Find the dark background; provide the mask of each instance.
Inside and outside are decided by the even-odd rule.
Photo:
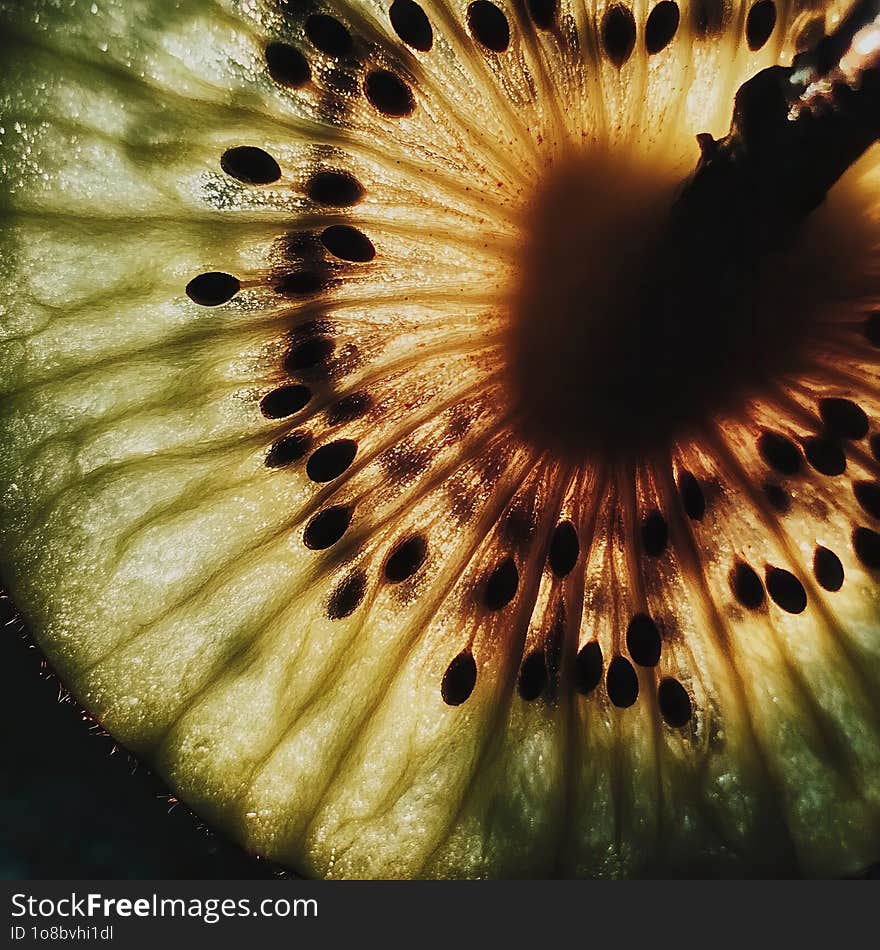
[[[63,691],[20,624],[8,599],[0,595],[0,685],[4,730],[0,776],[0,804],[3,830],[0,840],[0,878],[125,879],[200,878],[271,878],[282,874],[273,864],[254,858],[206,828],[182,805],[169,803],[167,790],[160,780],[104,735],[92,730],[73,701],[58,701]]]

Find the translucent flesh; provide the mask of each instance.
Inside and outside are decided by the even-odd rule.
[[[852,488],[880,476],[867,439],[847,441],[843,475],[772,473],[755,445],[766,428],[800,442],[820,431],[819,399],[846,397],[880,421],[879,353],[864,336],[865,317],[880,304],[877,239],[880,175],[875,152],[849,173],[818,222],[847,255],[809,327],[808,362],[648,458],[564,460],[523,438],[506,383],[511,297],[527,241],[524,213],[547,165],[576,149],[631,155],[665,170],[693,168],[697,132],[725,133],[736,88],[761,67],[789,59],[807,23],[840,10],[779,3],[777,29],[757,54],[743,40],[748,7],[734,2],[721,34],[698,37],[687,3],[674,41],[656,56],[644,53],[645,2],[632,6],[638,33],[633,54],[619,70],[601,50],[604,3],[562,0],[561,31],[536,31],[522,3],[502,2],[513,36],[507,53],[485,52],[467,32],[466,2],[422,2],[435,30],[430,53],[408,50],[391,29],[387,0],[327,3],[361,44],[352,75],[387,67],[407,79],[418,105],[411,118],[382,117],[363,95],[336,91],[332,60],[305,40],[301,20],[262,0],[75,1],[0,5],[7,41],[2,99],[2,443],[0,447],[0,558],[4,583],[63,681],[116,738],[155,766],[185,802],[247,847],[311,875],[350,877],[854,873],[880,855],[880,588],[852,544],[856,527],[879,528]],[[290,235],[342,223],[362,229],[378,250],[374,262],[344,267],[331,288],[298,302],[275,293]],[[612,704],[605,680],[586,696],[574,689],[577,650],[597,639],[605,662],[627,653],[626,623],[640,611],[656,619],[664,635],[658,667],[637,667],[639,699],[626,709]],[[259,400],[292,377],[282,367],[294,330],[325,320],[335,342],[334,371],[291,419],[265,419]],[[328,484],[311,481],[304,463],[267,468],[267,449],[289,432],[308,430],[316,447],[343,437],[358,442],[353,466]],[[792,615],[767,596],[758,611],[736,602],[729,575],[738,560],[793,572],[806,589],[807,610]],[[366,197],[351,210],[319,208],[305,194],[309,174],[330,167],[357,175]],[[220,155],[240,144],[263,147],[282,167],[278,183],[243,185],[221,171]],[[267,74],[264,49],[274,39],[306,51],[313,81],[286,90]],[[559,682],[533,701],[516,690],[524,656],[559,647]],[[198,307],[183,291],[192,277],[217,270],[238,276],[243,290],[223,307]],[[321,552],[305,546],[305,526],[328,505],[352,506],[352,524],[338,543]],[[401,585],[382,579],[388,553],[412,533],[427,539],[427,560]],[[461,706],[445,703],[440,686],[451,660],[465,649],[477,660],[476,687]],[[576,569],[558,578],[546,561],[554,526],[571,519],[581,546]],[[517,595],[497,612],[484,606],[485,578],[508,556],[518,565]],[[684,728],[663,721],[656,690],[670,676],[686,687],[694,713]],[[367,573],[366,597],[348,617],[330,617],[331,593],[358,567]],[[838,554],[846,576],[840,592],[824,591],[812,572],[818,544]],[[668,522],[669,542],[660,557],[646,556],[640,525],[655,508]],[[373,402],[367,415],[335,425],[326,410],[341,398],[364,390]],[[707,502],[702,520],[687,517],[677,486],[686,471],[697,477]],[[506,527],[510,510],[526,513],[531,537],[515,543]],[[791,497],[787,514],[772,508],[762,487],[776,480]]]

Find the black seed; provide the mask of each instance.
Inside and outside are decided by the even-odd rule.
[[[391,117],[397,118],[410,116],[415,110],[416,104],[411,88],[396,74],[387,70],[375,70],[366,77],[364,84],[365,95],[370,103],[382,114]]]
[[[356,569],[343,580],[332,594],[329,602],[327,611],[329,619],[336,620],[348,617],[355,611],[362,601],[365,594],[367,578],[365,572],[360,569]]]
[[[197,304],[210,307],[219,306],[229,301],[240,289],[240,282],[236,277],[222,272],[212,272],[199,275],[191,280],[185,288],[186,295]]]
[[[788,513],[791,507],[791,499],[787,492],[783,489],[778,484],[770,482],[765,482],[762,487],[766,498],[772,507],[778,512],[784,514]]]
[[[287,372],[294,373],[325,365],[333,354],[335,346],[333,340],[325,336],[318,336],[304,341],[298,344],[291,349],[285,358],[284,365]]]
[[[693,520],[701,521],[705,513],[705,498],[698,481],[689,471],[682,471],[679,477],[678,486],[682,504],[687,515]]]
[[[693,28],[699,38],[719,35],[726,25],[729,14],[727,6],[729,0],[697,0],[691,9],[692,22]]]
[[[662,642],[658,628],[652,619],[646,614],[641,613],[635,615],[631,620],[627,629],[626,638],[627,648],[633,660],[641,666],[655,667],[660,658]]]
[[[692,715],[692,704],[687,691],[677,679],[667,677],[662,680],[658,687],[658,705],[663,718],[671,727],[680,728],[688,723]]]
[[[361,201],[364,196],[364,189],[358,180],[352,175],[346,172],[332,171],[323,171],[315,174],[310,178],[306,186],[306,192],[309,198],[316,203],[324,206],[341,207],[349,207]]]
[[[481,45],[490,50],[498,53],[506,51],[509,47],[510,41],[510,28],[505,14],[493,3],[488,0],[477,0],[468,7],[467,16],[468,26],[473,36]]]
[[[601,681],[603,669],[603,658],[600,644],[595,640],[587,643],[577,654],[575,670],[575,687],[579,693],[586,695],[592,692],[598,686]]]
[[[659,557],[665,550],[668,540],[668,526],[660,511],[654,510],[646,516],[642,524],[642,542],[646,554],[653,557]]]
[[[281,169],[276,160],[261,148],[250,146],[241,146],[232,148],[224,152],[221,158],[221,169],[232,177],[246,184],[269,184],[277,181],[281,176]]]
[[[807,605],[807,596],[804,588],[800,581],[792,574],[785,570],[773,567],[766,567],[766,579],[767,589],[772,600],[780,607],[788,613],[797,614],[802,613]]]
[[[310,433],[303,431],[299,431],[285,436],[274,443],[269,450],[265,459],[265,465],[270,468],[277,468],[286,466],[302,459],[312,445],[313,439]]]
[[[394,0],[390,10],[390,20],[395,31],[402,41],[412,48],[424,52],[430,51],[433,45],[433,30],[430,22],[420,5],[412,0]]]
[[[288,417],[302,410],[309,402],[312,396],[311,390],[305,386],[297,384],[292,384],[280,387],[270,392],[261,400],[260,407],[262,414],[266,417],[272,419],[279,419]]]
[[[772,431],[766,431],[758,438],[758,449],[761,456],[768,465],[782,474],[793,475],[799,471],[801,466],[801,457],[795,444],[785,436],[780,433]]]
[[[632,53],[635,44],[636,34],[636,27],[633,15],[629,8],[617,3],[605,12],[602,24],[602,43],[607,56],[617,68],[622,67]]]
[[[880,484],[876,483],[862,481],[854,484],[853,488],[857,501],[864,511],[875,519],[880,519]]]
[[[372,399],[367,392],[356,392],[341,399],[327,410],[327,422],[333,426],[356,420],[365,414],[372,406]]]
[[[332,16],[321,14],[314,14],[307,19],[305,27],[306,34],[314,46],[326,54],[335,58],[347,56],[353,51],[353,43],[351,35],[345,26]]]
[[[312,518],[306,527],[304,533],[304,542],[306,547],[312,550],[323,550],[329,548],[340,540],[345,533],[351,523],[352,511],[350,507],[342,505],[335,505],[323,510]]]
[[[548,30],[552,29],[556,22],[558,14],[558,0],[528,0],[528,9],[532,20],[539,29]]]
[[[870,437],[869,443],[872,454],[876,460],[880,460],[880,434],[876,434]]]
[[[852,440],[860,440],[867,435],[869,427],[869,421],[867,416],[860,406],[850,400],[843,398],[824,398],[819,405],[821,418],[830,433],[840,438]]]
[[[319,269],[307,269],[286,274],[275,286],[275,291],[283,296],[292,297],[302,297],[314,295],[326,289],[329,283],[329,275],[326,271]]]
[[[343,438],[320,447],[311,455],[307,463],[306,470],[308,476],[313,482],[322,483],[332,481],[344,473],[353,462],[357,452],[357,442]]]
[[[873,346],[880,347],[880,313],[873,313],[866,321],[864,328],[864,332],[867,339]]]
[[[547,670],[543,651],[535,650],[526,657],[522,664],[519,674],[517,687],[520,695],[525,701],[533,701],[541,695],[547,683]]]
[[[808,438],[804,444],[804,449],[807,459],[812,467],[821,473],[830,476],[838,476],[846,470],[846,457],[839,443],[834,439],[822,436]]]
[[[575,566],[579,555],[579,541],[575,527],[570,521],[564,521],[557,525],[552,536],[549,553],[549,563],[552,571],[558,577],[563,577],[569,574]]]
[[[638,696],[639,688],[638,677],[633,667],[627,659],[621,656],[616,656],[609,666],[606,681],[606,685],[609,697],[615,706],[621,708],[626,708],[631,706],[635,703]]]
[[[293,46],[278,42],[271,42],[266,48],[265,55],[269,74],[276,83],[292,88],[299,88],[308,83],[311,77],[311,72],[308,62],[303,54]]]
[[[854,530],[852,538],[854,550],[859,561],[866,567],[872,570],[880,570],[880,534],[870,529],[863,527],[859,527]]]
[[[321,235],[321,241],[326,249],[337,258],[350,262],[365,263],[373,260],[376,255],[375,247],[368,237],[356,228],[346,225],[335,225],[325,229]]]
[[[470,651],[464,650],[452,660],[444,674],[441,685],[441,695],[444,702],[451,706],[458,706],[464,703],[471,695],[475,686],[477,675],[476,663]]]
[[[763,604],[765,595],[762,583],[756,572],[745,562],[739,561],[732,570],[729,579],[732,592],[741,605],[752,610],[758,609]]]
[[[503,561],[493,570],[486,583],[484,595],[484,603],[487,608],[494,611],[502,609],[512,601],[517,591],[519,577],[517,568],[513,558],[508,558]]]
[[[423,564],[427,556],[427,543],[425,539],[417,534],[398,543],[393,549],[385,564],[384,571],[385,576],[388,581],[395,584],[403,582],[414,575]]]
[[[838,556],[830,550],[822,546],[817,546],[814,555],[813,566],[814,574],[821,587],[830,592],[835,592],[841,589],[844,581],[844,568]]]
[[[645,28],[645,47],[650,56],[663,50],[673,39],[677,31],[680,20],[680,12],[677,4],[671,0],[662,0],[652,10],[647,20]]]
[[[775,27],[777,16],[774,0],[760,0],[751,7],[748,15],[746,27],[746,36],[749,49],[753,51],[758,51],[766,44]]]

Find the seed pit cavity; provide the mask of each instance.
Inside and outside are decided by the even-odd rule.
[[[558,0],[528,0],[527,4],[530,16],[532,20],[539,29],[545,30],[549,30],[553,28],[556,22],[558,14]]]
[[[350,173],[339,171],[322,171],[311,176],[306,185],[306,193],[311,200],[320,205],[330,207],[350,207],[360,202],[364,196],[364,189],[358,180]]]
[[[668,540],[668,527],[665,519],[658,510],[653,510],[643,520],[641,532],[643,547],[646,554],[652,557],[658,557],[662,555],[666,548]]]
[[[365,595],[367,579],[366,574],[362,569],[357,569],[351,573],[340,583],[332,594],[327,609],[329,619],[334,620],[344,619],[352,614],[361,603]]]
[[[677,4],[671,0],[662,0],[652,10],[647,20],[645,28],[645,47],[648,54],[653,55],[663,50],[674,38],[680,23],[680,12]]]
[[[229,301],[240,289],[240,281],[232,275],[221,272],[209,272],[197,276],[188,283],[185,289],[187,296],[198,305],[210,307],[219,306]]]
[[[621,4],[616,4],[605,12],[602,24],[602,43],[607,56],[617,68],[621,68],[630,57],[634,48],[636,37],[636,26],[632,12],[626,7]]]
[[[396,74],[387,70],[377,70],[370,73],[366,78],[364,85],[365,94],[369,102],[381,113],[389,117],[400,118],[412,115],[416,107],[415,99],[409,86]]]
[[[579,542],[576,530],[571,521],[564,521],[557,525],[552,536],[548,558],[552,572],[558,577],[565,577],[574,569],[580,553]]]
[[[329,283],[329,275],[326,271],[315,269],[307,269],[286,274],[275,286],[276,292],[286,297],[304,297],[316,294],[326,289]]]
[[[327,420],[329,425],[334,426],[353,421],[364,415],[372,407],[373,401],[367,392],[356,392],[342,398],[327,410]]]
[[[870,570],[880,571],[880,534],[866,527],[858,527],[854,530],[852,538],[854,550],[859,561]]]
[[[344,225],[334,225],[325,229],[321,235],[321,241],[324,247],[334,256],[345,261],[357,263],[366,263],[372,261],[376,255],[375,247],[368,237],[355,227]]]
[[[658,705],[662,716],[666,723],[674,728],[680,728],[684,726],[690,721],[692,714],[692,706],[689,694],[682,684],[674,678],[669,677],[662,679],[658,687]]]
[[[280,167],[274,158],[262,149],[254,146],[238,146],[226,150],[221,157],[220,165],[224,172],[242,183],[260,185],[273,183],[279,180],[281,176],[281,171]]]
[[[289,44],[278,42],[273,42],[267,45],[265,52],[268,72],[273,80],[283,86],[296,89],[300,88],[309,82],[311,78],[311,70],[305,56],[297,49]]]
[[[845,471],[847,463],[845,454],[839,444],[834,439],[822,436],[808,438],[804,444],[804,450],[808,461],[813,468],[822,474],[830,476],[836,476],[841,474]]]
[[[880,434],[876,434],[871,436],[869,443],[872,455],[876,460],[880,461]]]
[[[339,58],[349,55],[353,50],[353,43],[351,35],[346,27],[334,17],[324,14],[312,14],[307,20],[305,26],[306,35],[313,45],[325,54],[334,58]]]
[[[281,419],[295,414],[303,409],[311,399],[312,395],[311,391],[308,387],[298,384],[292,384],[277,388],[262,398],[260,405],[261,413],[268,419]]]
[[[312,446],[313,438],[309,432],[300,431],[288,435],[276,441],[270,448],[265,459],[265,465],[269,468],[280,468],[301,460]]]
[[[876,519],[880,519],[880,483],[864,482],[856,482],[853,487],[855,496],[861,508],[872,517]]]
[[[830,550],[822,546],[818,546],[814,552],[813,567],[815,577],[822,588],[830,592],[840,591],[844,581],[844,568],[838,556]]]
[[[869,427],[869,421],[865,412],[856,403],[844,398],[825,398],[819,403],[820,415],[828,431],[839,438],[850,440],[861,440],[867,435]]]
[[[392,584],[401,583],[416,574],[426,560],[428,547],[425,539],[419,535],[415,535],[400,542],[395,546],[387,560],[384,569],[385,578]]]
[[[578,692],[584,695],[588,695],[595,690],[601,681],[603,670],[603,657],[599,641],[593,640],[584,645],[577,654],[575,668],[575,687]]]
[[[756,572],[744,561],[738,561],[732,570],[729,579],[732,592],[739,603],[748,609],[755,610],[761,607],[764,602],[765,595],[762,583]]]
[[[535,650],[529,654],[523,662],[519,674],[517,686],[521,698],[526,701],[533,701],[541,695],[547,683],[547,670],[543,651]]]
[[[801,469],[801,456],[795,444],[788,438],[780,433],[772,431],[766,431],[758,438],[758,450],[765,463],[778,472],[785,475],[794,475]]]
[[[313,482],[322,483],[331,481],[343,474],[354,461],[357,451],[357,442],[347,439],[343,439],[332,442],[317,449],[310,457],[306,466],[307,475]]]
[[[624,656],[616,656],[609,666],[606,681],[606,685],[609,697],[614,705],[619,708],[628,708],[634,704],[638,696],[639,688],[638,677],[631,663]]]
[[[725,28],[730,12],[727,6],[728,0],[697,0],[692,7],[692,26],[699,39],[719,35]]]
[[[870,344],[876,347],[880,347],[880,313],[873,313],[867,320],[864,326],[864,334]]]
[[[285,359],[285,369],[289,372],[294,373],[312,369],[326,364],[333,354],[335,347],[334,341],[330,338],[325,336],[317,336],[299,343],[290,350]]]
[[[796,52],[801,53],[810,50],[817,45],[823,38],[825,34],[824,16],[817,16],[807,22],[800,32],[795,42]]]
[[[392,25],[399,38],[406,44],[412,48],[422,52],[427,52],[431,50],[433,45],[433,31],[430,21],[421,6],[413,0],[395,0],[389,12]]]
[[[304,545],[311,550],[324,550],[336,544],[343,537],[351,522],[352,510],[349,506],[337,505],[328,508],[320,512],[311,519],[304,530]]]
[[[509,556],[494,569],[487,580],[484,595],[484,603],[489,610],[496,611],[506,607],[513,599],[517,592],[519,576],[515,561]]]
[[[706,507],[704,494],[696,478],[688,471],[681,471],[678,481],[679,494],[685,511],[689,518],[700,522],[704,516]]]
[[[773,0],[760,0],[749,9],[746,27],[746,36],[749,49],[754,52],[760,50],[769,39],[776,25],[777,13]]]
[[[474,37],[482,46],[491,51],[498,53],[505,52],[510,46],[510,27],[506,16],[502,10],[488,0],[477,0],[469,5],[467,12],[467,20],[470,31]]]
[[[441,685],[441,695],[444,702],[450,706],[460,706],[470,697],[476,684],[477,670],[475,661],[471,653],[465,649],[451,661],[444,674]]]
[[[791,573],[782,569],[768,566],[766,570],[766,579],[767,589],[772,600],[785,611],[792,614],[801,614],[807,607],[807,596],[804,588],[800,581]]]
[[[784,514],[788,513],[791,507],[791,500],[787,492],[777,484],[772,482],[765,482],[762,487],[765,496],[772,507],[779,513]]]
[[[651,667],[656,666],[660,659],[662,644],[660,633],[654,621],[647,614],[639,613],[632,618],[629,624],[626,635],[627,648],[633,660],[641,666]]]

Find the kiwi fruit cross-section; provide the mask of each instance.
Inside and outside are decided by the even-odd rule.
[[[731,242],[727,215],[705,213],[682,245],[665,239],[681,187],[729,128],[738,90],[762,71],[811,51],[846,15],[848,3],[797,0],[3,0],[1,347],[0,554],[3,581],[38,645],[78,702],[206,821],[249,849],[308,876],[378,878],[858,874],[880,854],[880,153],[869,148],[777,247],[757,219]],[[661,245],[672,277],[654,280]]]

